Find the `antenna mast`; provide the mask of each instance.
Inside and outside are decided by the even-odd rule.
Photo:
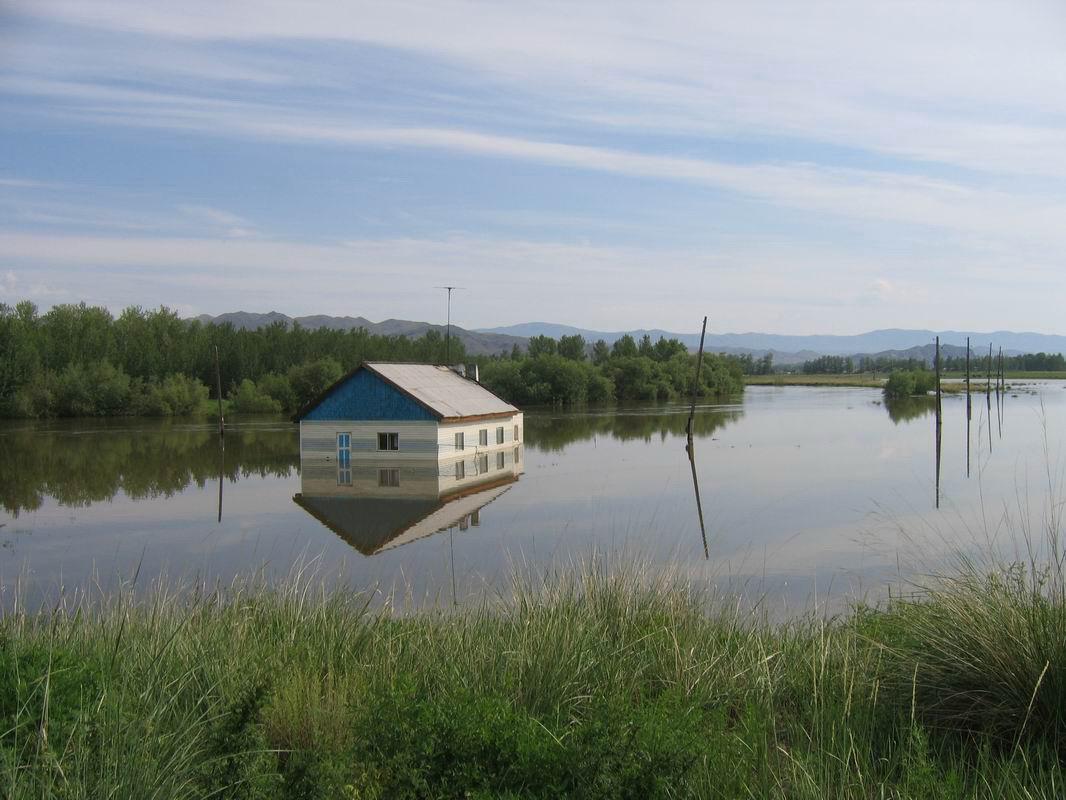
[[[450,306],[452,291],[464,289],[466,287],[452,286],[438,286],[434,288],[447,290],[447,314],[446,337],[446,362],[449,367],[451,365],[450,352]]]

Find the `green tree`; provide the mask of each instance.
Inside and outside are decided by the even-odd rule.
[[[538,335],[530,338],[527,347],[527,353],[530,358],[536,358],[547,355],[554,355],[557,351],[557,343],[553,338],[543,335]]]
[[[558,353],[565,358],[576,361],[584,361],[586,357],[586,342],[582,336],[576,334],[560,337],[558,344]]]
[[[309,402],[342,377],[343,370],[339,362],[331,358],[324,358],[301,366],[291,368],[287,376],[296,398],[297,407],[301,407]]]
[[[592,350],[592,360],[593,364],[600,366],[606,363],[609,359],[611,355],[611,350],[607,343],[603,339],[599,339],[594,344]]]
[[[612,357],[623,358],[631,358],[638,356],[638,351],[636,343],[633,337],[629,334],[625,334],[616,341],[612,347]]]

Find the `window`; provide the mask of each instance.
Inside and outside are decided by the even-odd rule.
[[[519,426],[515,424],[514,429],[514,441],[517,443],[519,440]]]
[[[386,468],[378,470],[378,485],[381,487],[400,487],[400,472],[398,468]]]
[[[352,470],[349,468],[338,466],[337,477],[337,482],[338,486],[352,486]]]
[[[488,442],[488,429],[480,429],[479,432],[479,446],[487,446]]]
[[[378,440],[378,451],[394,451],[398,450],[398,433],[392,432],[380,432],[377,434]]]
[[[496,453],[496,470],[505,469],[505,454],[502,450]]]
[[[513,460],[515,464],[519,464],[520,458],[519,447],[515,447],[513,451]]]
[[[464,442],[464,432],[458,432],[454,434],[455,450],[460,451],[465,449]]]
[[[455,477],[457,480],[465,478],[465,462],[461,460],[456,462],[455,467]]]
[[[479,456],[478,465],[478,474],[486,474],[488,471],[488,454],[483,455]]]
[[[501,426],[496,428],[496,444],[504,444],[504,428]]]

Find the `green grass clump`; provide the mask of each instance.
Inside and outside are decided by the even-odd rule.
[[[247,586],[198,595],[160,592],[140,602],[127,594],[42,614],[11,613],[0,621],[0,796],[11,797],[445,798],[866,797],[1059,797],[1062,789],[1061,598],[1042,590],[1042,606],[1005,578],[1001,596],[950,584],[920,602],[857,610],[838,619],[804,618],[780,625],[658,573],[597,564],[537,581],[516,579],[512,591],[467,609],[398,614],[370,608],[368,594],[325,590],[298,580],[284,587]]]
[[[883,391],[886,398],[898,398],[924,395],[936,388],[936,375],[926,370],[918,369],[916,370],[898,370],[891,373],[884,385]]]

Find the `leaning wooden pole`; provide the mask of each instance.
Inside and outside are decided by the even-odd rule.
[[[687,426],[687,438],[689,446],[691,446],[693,439],[694,418],[696,401],[700,383],[700,377],[702,364],[707,317],[705,316],[703,320],[695,377],[693,385],[690,413]]]
[[[222,399],[222,393],[220,369],[220,360],[218,348],[216,344],[215,349],[216,383],[216,387],[218,404],[218,415],[219,433],[220,437],[224,437],[224,423]]]
[[[998,357],[997,397],[997,415],[999,436],[1002,438],[1002,420],[1005,402],[1005,371],[1002,347],[1000,347]]]

